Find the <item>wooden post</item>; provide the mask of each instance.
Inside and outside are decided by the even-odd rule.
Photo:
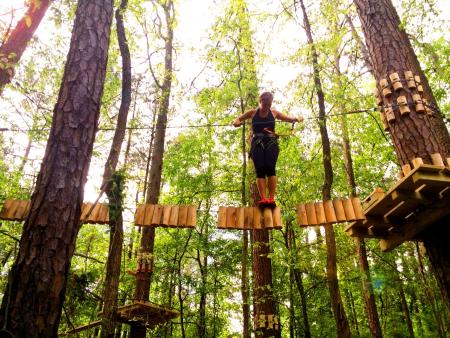
[[[221,230],[222,229],[226,228],[227,212],[227,208],[223,206],[221,206],[219,207],[218,216],[218,226]]]

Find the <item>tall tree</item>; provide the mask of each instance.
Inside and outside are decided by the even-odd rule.
[[[354,0],[363,29],[368,50],[373,68],[373,74],[377,81],[377,87],[385,107],[397,102],[399,95],[406,96],[408,102],[414,102],[413,95],[419,95],[428,102],[428,108],[433,108],[433,115],[418,113],[414,104],[409,105],[410,113],[402,116],[398,108],[393,109],[395,122],[389,124],[389,130],[400,165],[412,165],[412,159],[420,157],[426,163],[433,163],[431,155],[439,154],[445,162],[449,157],[450,149],[449,135],[426,77],[421,68],[418,60],[391,0]],[[442,293],[447,302],[450,303],[450,253],[445,242],[450,230],[446,225],[449,220],[449,216],[438,222],[421,234],[438,280]],[[401,91],[392,91],[392,95],[387,97],[383,95],[380,81],[387,78],[394,72],[398,74],[404,85]],[[423,88],[423,93],[406,88],[405,71],[410,71],[415,75],[419,75]]]
[[[162,84],[155,76],[154,79],[160,91],[160,98],[158,104],[159,108],[154,136],[148,187],[146,198],[146,203],[153,204],[157,204],[159,198],[161,186],[161,176],[163,163],[165,139],[173,77],[173,44],[174,34],[175,12],[173,0],[162,0],[155,3],[161,7],[164,13],[165,24],[165,33],[162,32],[162,27],[159,31],[160,35],[164,42],[164,70]],[[151,280],[152,272],[142,272],[136,280],[136,286],[135,299],[140,300],[149,300],[149,291]],[[142,234],[140,248],[141,253],[153,255],[154,250],[155,232],[155,227],[146,228],[142,229]],[[132,325],[130,333],[131,337],[144,338],[146,334],[146,326]]]
[[[110,221],[110,243],[104,284],[103,299],[103,303],[102,338],[114,338],[115,322],[114,314],[117,307],[120,271],[123,241],[123,219],[122,215],[123,203],[123,183],[124,179],[123,174],[116,171],[123,142],[125,137],[128,114],[131,102],[131,87],[132,83],[131,66],[131,59],[123,19],[123,14],[127,7],[128,0],[122,0],[120,5],[115,12],[118,42],[122,58],[122,97],[118,115],[116,128],[111,146],[110,152],[105,166],[103,178],[103,188],[108,196]]]
[[[8,35],[6,40],[0,47],[0,96],[6,84],[10,83],[14,75],[14,69],[21,57],[39,25],[51,3],[51,0],[31,0],[27,10],[21,19],[17,23],[13,31]]]
[[[319,109],[319,125],[322,143],[323,155],[324,180],[322,188],[322,196],[323,200],[331,200],[331,189],[333,181],[333,172],[331,158],[331,149],[326,122],[325,99],[321,81],[318,54],[315,46],[310,23],[303,0],[300,0],[300,4],[303,15],[304,28],[307,36],[308,43],[311,49],[310,54],[313,71],[313,75],[314,85],[317,96],[317,101]],[[325,235],[327,250],[327,278],[333,312],[336,321],[338,337],[351,337],[351,332],[340,293],[337,274],[336,243],[334,230],[332,225],[325,225]]]
[[[107,63],[110,32],[113,10],[112,0],[79,0],[68,57],[58,99],[54,111],[52,126],[44,157],[31,201],[30,212],[25,222],[18,255],[10,273],[9,280],[2,303],[0,315],[0,325],[18,337],[56,337],[65,293],[67,276],[75,246],[75,242],[80,226],[81,207],[83,200],[84,187],[92,153],[94,139],[96,134]]]

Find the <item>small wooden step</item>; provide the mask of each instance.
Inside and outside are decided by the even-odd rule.
[[[282,229],[281,215],[281,211],[279,207],[275,207],[274,209],[266,208],[262,210],[258,207],[228,207],[223,206],[219,207],[218,220],[218,228],[221,229],[254,230],[267,229]]]

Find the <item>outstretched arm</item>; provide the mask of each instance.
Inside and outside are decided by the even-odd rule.
[[[275,118],[282,121],[291,122],[293,123],[298,122],[302,122],[304,119],[302,115],[296,116],[289,116],[280,112],[276,110],[272,110],[272,112]]]
[[[252,109],[254,110],[250,110],[239,116],[233,121],[233,126],[235,127],[239,127],[242,123],[243,122],[248,119],[253,117],[256,111],[256,110]]]

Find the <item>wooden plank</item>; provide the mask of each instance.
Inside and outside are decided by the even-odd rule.
[[[235,228],[236,226],[236,207],[228,207],[227,210],[227,216],[226,227],[229,228]]]
[[[308,223],[308,225],[318,225],[315,211],[314,202],[310,202],[305,204],[306,211]]]
[[[308,226],[308,220],[306,210],[306,208],[304,204],[301,204],[297,206],[297,220],[299,225],[302,226]]]
[[[263,221],[264,227],[266,229],[271,229],[273,228],[273,224],[272,211],[270,208],[265,208],[263,212],[264,223]]]
[[[178,220],[179,206],[177,205],[173,205],[175,206],[171,206],[170,218],[169,219],[168,226],[171,227],[176,227],[178,224]]]
[[[377,201],[383,198],[385,194],[383,189],[381,188],[376,188],[368,197],[363,200],[362,205],[363,209],[365,210]]]
[[[369,238],[376,238],[380,239],[388,235],[389,235],[389,231],[386,229],[369,228],[357,226],[355,226],[350,228],[347,232],[348,235],[352,237]]]
[[[356,197],[352,197],[351,200],[351,201],[355,215],[356,220],[364,220],[365,218],[364,212],[363,212],[360,200]]]
[[[225,229],[226,227],[226,223],[227,209],[225,206],[221,206],[219,207],[218,216],[218,228],[221,229]]]
[[[343,202],[341,199],[335,199],[332,201],[336,217],[338,222],[344,222],[346,221],[346,217],[344,209]]]
[[[412,161],[414,169],[415,168],[416,168],[423,164],[424,164],[423,159],[419,157],[418,158],[414,158]]]
[[[170,222],[171,205],[164,205],[163,208],[162,215],[162,219],[161,226],[168,226]]]
[[[80,220],[83,221],[85,220],[87,215],[93,204],[94,203],[87,202],[85,203],[83,203],[82,208],[81,217],[80,215]]]
[[[25,220],[28,214],[30,206],[30,201],[24,200],[19,200],[18,202],[18,206],[17,206],[15,218],[18,220]]]
[[[351,199],[344,199],[343,201],[342,199],[344,210],[344,211],[346,218],[347,221],[352,221],[356,220],[356,217],[355,212],[353,209],[353,207]]]
[[[328,200],[323,202],[324,211],[325,213],[326,223],[330,224],[337,223],[337,220],[334,208],[333,207],[333,202],[330,200]]]
[[[325,215],[325,211],[322,202],[315,202],[314,205],[317,222],[319,225],[323,225],[327,223],[327,221]]]
[[[410,164],[406,164],[402,166],[402,171],[405,176],[406,176],[411,172],[411,168]]]
[[[99,224],[105,224],[109,223],[109,205],[105,203],[102,203],[101,206],[101,213],[99,214],[99,218],[98,220]]]
[[[144,217],[142,225],[149,226],[151,226],[152,222],[153,214],[155,209],[155,205],[151,204],[147,204],[143,206],[145,207],[144,211]]]
[[[253,229],[262,229],[262,223],[263,219],[262,214],[259,208],[257,207],[253,207]]]
[[[188,227],[194,228],[196,227],[197,219],[197,207],[195,206],[189,206],[188,209],[186,225]]]
[[[252,229],[253,227],[253,208],[251,207],[246,207],[244,213],[244,228],[247,229]]]
[[[238,207],[236,210],[236,228],[240,229],[244,229],[245,221],[245,207]]]
[[[282,224],[281,211],[280,207],[275,207],[273,211],[273,227],[276,229],[280,229],[282,228]]]
[[[188,207],[183,205],[184,206],[179,206],[178,223],[177,225],[181,227],[185,226],[187,222],[188,211]]]
[[[161,205],[155,205],[151,223],[151,226],[157,226],[161,225],[162,218],[163,206]]]
[[[445,187],[450,186],[450,175],[448,175],[443,172],[438,173],[434,173],[416,172],[412,177],[413,182],[414,182],[419,185],[425,184],[433,186],[440,186]]]
[[[433,153],[435,154],[431,154],[430,156],[432,160],[433,165],[445,167],[443,159],[440,153]]]

